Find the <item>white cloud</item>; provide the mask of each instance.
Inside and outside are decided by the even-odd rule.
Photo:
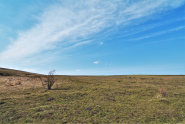
[[[108,28],[118,26],[124,26],[130,24],[134,21],[138,19],[142,19],[146,17],[166,10],[171,9],[178,7],[184,3],[184,0],[180,0],[176,1],[172,0],[154,0],[140,1],[134,2],[127,0],[128,1],[116,0],[113,1],[109,0],[87,0],[74,1],[62,1],[54,4],[44,10],[42,14],[37,17],[38,23],[28,30],[19,32],[18,33],[17,39],[14,39],[12,44],[3,52],[0,54],[2,63],[18,63],[22,62],[27,61],[35,55],[39,56],[43,56],[43,52],[50,50],[53,50],[59,47],[66,50],[74,48],[88,43],[93,41],[94,36]],[[32,60],[29,62],[33,64]],[[51,57],[55,57],[52,54]]]
[[[77,72],[78,72],[82,71],[79,69],[74,70]]]
[[[95,64],[99,64],[99,61],[94,61],[96,62],[92,62]]]
[[[104,43],[105,42],[100,42],[99,45],[103,45]]]

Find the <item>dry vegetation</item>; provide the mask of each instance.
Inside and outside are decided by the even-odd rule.
[[[33,80],[29,78],[31,77],[27,77],[11,76],[2,76],[4,77],[0,77],[0,90],[1,94],[3,92],[21,91],[24,91],[26,89],[32,89],[42,87],[42,84],[40,80]]]
[[[4,76],[0,78],[0,100],[0,123],[76,123],[146,123],[185,123],[185,76],[54,76],[58,79],[51,90],[45,90],[42,86],[41,81],[30,81],[28,77],[14,77]],[[21,81],[21,83],[10,83],[8,78],[13,78],[17,81]]]

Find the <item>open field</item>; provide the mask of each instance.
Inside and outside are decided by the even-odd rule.
[[[22,83],[15,85],[4,85],[9,82],[4,81],[10,76],[2,76],[0,79],[0,88],[4,89],[0,91],[0,123],[52,123],[50,124],[59,123],[135,123],[185,123],[185,76],[144,76],[135,75],[131,76],[55,76],[57,81],[52,88],[52,90],[48,90],[44,89],[39,81],[26,81],[27,77],[22,77]],[[16,79],[21,77],[12,77]]]

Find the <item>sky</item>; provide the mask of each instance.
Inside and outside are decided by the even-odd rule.
[[[160,75],[174,75],[185,74],[185,0],[0,0],[0,67],[27,71],[37,73],[46,74],[51,70],[56,69],[56,74],[63,75],[129,75],[133,74]]]

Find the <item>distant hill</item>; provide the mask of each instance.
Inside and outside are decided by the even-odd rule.
[[[30,76],[39,75],[41,74],[32,73],[18,70],[11,69],[3,68],[0,67],[0,76]]]

